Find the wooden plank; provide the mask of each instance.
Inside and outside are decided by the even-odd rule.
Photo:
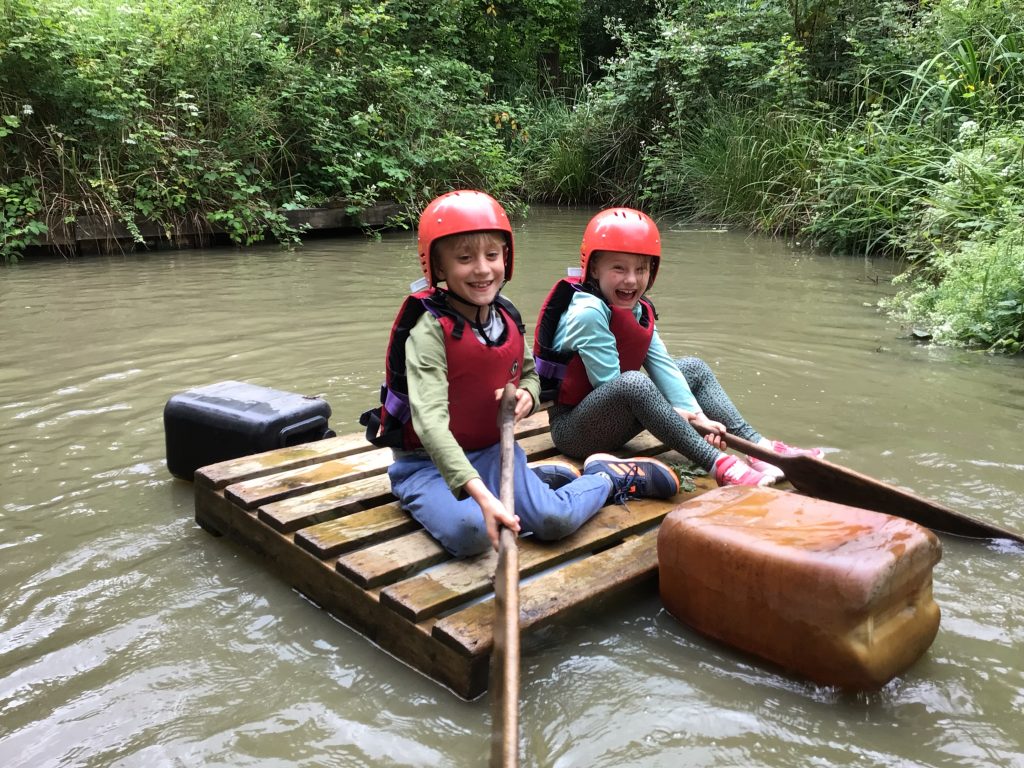
[[[363,589],[336,573],[334,559],[324,561],[296,546],[289,536],[279,533],[212,490],[196,487],[196,519],[203,527],[219,532],[252,548],[264,556],[268,564],[288,584],[392,655],[441,683],[462,698],[473,699],[487,690],[488,656],[470,657],[437,641],[431,634],[432,622],[412,624],[391,611],[380,607],[377,593]]]
[[[520,586],[520,631],[537,627],[573,607],[595,602],[607,596],[639,585],[655,578],[657,573],[657,528],[602,552],[542,575]],[[433,637],[470,657],[490,652],[493,640],[492,621],[494,610],[492,600],[488,599],[438,620],[433,626]]]
[[[269,451],[213,464],[198,470],[195,479],[197,484],[216,489],[220,489],[232,484],[284,471],[342,458],[356,454],[388,449],[377,449],[365,439],[364,433],[355,433],[296,446]],[[518,438],[524,438],[548,432],[549,427],[547,410],[542,410],[518,422],[516,432]]]
[[[214,464],[199,469],[195,476],[195,484],[214,489],[220,489],[230,484],[305,466],[348,456],[357,453],[368,452],[376,449],[360,434],[350,434],[304,444],[251,455]]]
[[[337,561],[336,570],[364,589],[369,589],[386,585],[450,558],[449,554],[423,529],[410,534],[340,556]]]
[[[226,497],[246,509],[251,509],[295,496],[345,484],[368,476],[383,474],[394,460],[390,449],[378,449],[373,451],[353,455],[343,458],[314,464],[229,485],[225,489]],[[547,433],[541,433],[523,438],[520,442],[521,447],[533,460],[558,454]]]
[[[584,554],[613,545],[659,522],[679,503],[702,492],[680,494],[669,500],[638,499],[630,501],[627,506],[609,505],[603,508],[586,524],[570,536],[554,542],[543,542],[527,537],[520,539],[519,567],[520,577],[527,577]],[[419,621],[456,607],[490,591],[493,563],[482,561],[471,565],[460,561],[453,561],[388,587],[381,592],[381,604],[414,621]],[[707,482],[702,482],[702,491],[708,488]]]
[[[295,535],[296,544],[319,557],[324,559],[412,531],[421,526],[395,502],[387,504],[314,525],[298,531]]]
[[[394,500],[388,477],[383,475],[375,475],[311,493],[295,496],[259,507],[258,512],[259,518],[280,532],[292,532],[304,527],[332,520],[354,512],[365,510]]]
[[[332,487],[373,475],[381,475],[392,461],[390,450],[380,449],[374,451],[314,464],[303,467],[229,485],[223,491],[227,498],[245,509],[250,509],[297,495],[307,494],[323,488]]]

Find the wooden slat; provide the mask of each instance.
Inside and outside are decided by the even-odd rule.
[[[392,461],[391,450],[379,449],[340,459],[336,459],[229,485],[224,489],[225,497],[245,509],[250,509],[301,494],[306,494],[325,488],[339,485],[369,476],[382,474]]]
[[[218,489],[240,482],[349,456],[379,450],[367,441],[363,433],[356,433],[251,455],[209,465],[198,470],[194,479],[198,485]],[[516,429],[517,437],[523,438],[547,432],[549,427],[547,410],[542,410],[518,422]]]
[[[219,489],[231,484],[290,469],[294,469],[376,449],[360,434],[350,434],[304,444],[251,455],[206,466],[198,470],[195,476],[195,484],[215,489]]]
[[[310,465],[228,485],[224,490],[226,497],[245,509],[251,509],[295,496],[345,484],[368,476],[383,474],[393,461],[391,449],[378,449],[348,457]],[[557,454],[546,431],[519,439],[520,446],[533,460]]]
[[[671,500],[632,500],[627,506],[611,505],[604,507],[585,525],[569,537],[553,542],[541,542],[526,536],[520,540],[519,567],[520,577],[526,577],[584,554],[608,547],[657,523],[679,503],[697,494],[678,494]],[[494,563],[482,562],[470,566],[460,561],[454,561],[388,587],[381,592],[381,603],[413,621],[419,621],[456,607],[490,591]]]
[[[304,528],[295,534],[295,542],[304,549],[324,559],[406,533],[419,528],[419,524],[395,502],[347,515],[338,519]]]
[[[356,551],[339,557],[336,565],[337,571],[365,589],[371,589],[393,582],[450,558],[449,554],[426,531],[420,530],[413,533]]]
[[[520,631],[536,627],[569,609],[638,585],[655,577],[657,570],[657,528],[612,548],[544,574],[520,587]],[[488,599],[438,620],[433,627],[433,635],[443,643],[470,657],[489,652],[493,642],[492,623],[494,609],[492,600]]]
[[[376,475],[312,493],[295,496],[259,507],[258,514],[259,518],[280,532],[294,532],[301,528],[336,519],[345,515],[377,506],[394,500],[388,476]]]

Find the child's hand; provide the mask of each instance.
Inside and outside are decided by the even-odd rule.
[[[514,419],[516,423],[532,412],[534,405],[533,399],[529,392],[521,388],[517,388],[515,393],[516,401],[514,412]],[[500,400],[503,394],[503,390],[495,390],[495,399]]]
[[[499,526],[504,526],[518,534],[520,530],[519,518],[506,510],[504,506],[484,484],[480,478],[473,478],[464,487],[467,494],[477,501],[485,521],[488,537],[496,551],[499,546]]]
[[[724,450],[726,446],[724,439],[727,433],[726,427],[722,423],[708,419],[704,413],[696,413],[689,420],[690,424],[695,428],[705,432],[705,440],[714,447],[720,450]]]
[[[487,529],[488,536],[495,550],[499,549],[499,534],[500,526],[506,527],[518,534],[520,530],[519,517],[509,513],[498,499],[492,496],[491,499],[493,503],[485,503],[481,508]]]

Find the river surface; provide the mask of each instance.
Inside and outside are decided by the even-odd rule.
[[[292,591],[243,547],[210,536],[193,524],[192,487],[166,472],[162,412],[168,397],[190,388],[230,378],[327,398],[338,433],[356,431],[358,413],[375,400],[391,319],[410,281],[419,275],[413,233],[390,233],[377,240],[354,237],[311,241],[293,253],[267,247],[34,261],[0,269],[0,467],[0,766],[485,766],[490,732],[489,699],[465,702],[386,655]],[[808,684],[681,627],[649,593],[544,629],[526,639],[522,669],[521,752],[524,766],[1024,766],[1024,548],[943,538],[944,554],[933,575],[943,621],[934,644],[917,664],[878,693],[854,695]],[[1024,530],[1024,387],[1022,362],[912,344],[905,329],[873,307],[891,288],[889,263],[825,256],[742,234],[681,229],[664,233],[665,255],[654,293],[660,329],[670,351],[706,358],[749,420],[767,436],[830,449],[830,459],[1015,530]],[[531,326],[547,289],[574,261],[589,212],[539,209],[516,232],[516,276],[506,289]]]

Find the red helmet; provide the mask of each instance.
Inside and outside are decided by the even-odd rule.
[[[482,231],[500,231],[506,235],[507,245],[505,257],[505,281],[511,279],[513,267],[513,242],[511,226],[507,214],[501,205],[486,193],[470,190],[457,190],[439,196],[427,205],[420,216],[418,230],[418,252],[422,271],[430,287],[435,287],[435,280],[430,265],[431,247],[438,239],[451,235]]]
[[[612,208],[601,211],[590,220],[585,231],[581,246],[581,256],[582,280],[586,280],[590,258],[595,251],[611,251],[652,256],[648,289],[654,284],[661,256],[661,243],[659,231],[653,220],[646,214],[638,210],[627,208]]]

